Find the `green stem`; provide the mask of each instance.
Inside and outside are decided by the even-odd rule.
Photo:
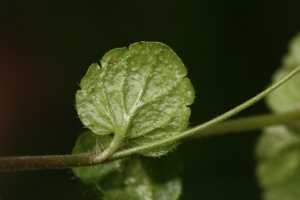
[[[122,144],[124,140],[124,132],[116,134],[115,134],[113,139],[109,146],[102,152],[98,153],[93,156],[93,162],[96,163],[100,163],[107,159],[109,157],[115,152],[117,151],[117,150]]]
[[[300,110],[296,110],[294,111],[277,114],[267,114],[242,118],[230,120],[217,124],[216,124],[201,131],[185,138],[185,140],[188,140],[198,138],[202,138],[206,136],[220,135],[223,134],[239,132],[248,131],[259,129],[269,126],[283,124],[292,123],[293,121],[300,120]]]
[[[44,156],[31,156],[9,157],[0,157],[0,171],[26,170],[49,169],[59,169],[75,167],[96,165],[93,160],[97,154],[78,154],[76,155],[66,155]],[[217,124],[206,129],[191,136],[184,138],[188,140],[196,138],[200,138],[215,135],[238,132],[243,131],[260,129],[268,126],[275,125],[290,123],[296,120],[300,120],[300,112],[299,110],[281,114],[268,114],[264,115],[241,118],[228,121]],[[112,161],[126,157],[133,154],[126,155],[125,149],[122,154],[114,155],[103,162],[103,163]]]
[[[115,150],[121,140],[120,138],[115,138],[115,143],[111,144],[112,145],[111,150],[106,151],[109,152],[102,156],[101,157],[101,153],[91,153],[72,155],[50,156],[14,157],[4,157],[0,158],[0,171],[19,170],[26,170],[47,169],[68,168],[84,166],[89,166],[96,165],[102,163],[111,161],[132,155],[140,152],[158,148],[170,143],[180,140],[188,136],[198,133],[201,135],[201,131],[234,115],[255,103],[264,97],[289,79],[299,71],[300,67],[298,67],[287,76],[280,81],[246,102],[227,112],[218,117],[198,126],[188,130],[180,133],[174,136],[170,137],[144,145],[132,148],[114,153],[110,158],[109,154],[114,150]],[[276,116],[273,120],[280,120],[280,117]],[[294,120],[299,117],[293,113]],[[284,118],[283,123],[288,122]],[[272,121],[270,118],[265,121]],[[107,156],[109,158],[103,161]]]

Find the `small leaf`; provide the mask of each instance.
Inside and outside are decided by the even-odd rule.
[[[125,48],[119,48],[111,50],[104,55],[101,61],[101,67],[97,64],[92,64],[87,73],[80,83],[81,89],[76,94],[76,104],[79,117],[84,125],[98,135],[104,135],[112,133],[115,135],[114,140],[103,155],[109,156],[119,147],[124,140],[132,147],[155,141],[178,133],[187,129],[189,117],[191,112],[188,106],[194,101],[194,89],[188,78],[186,78],[187,72],[185,67],[174,51],[164,44],[156,42],[141,42],[130,45],[129,49]],[[163,148],[153,151],[141,152],[141,154],[149,156],[160,156],[165,154],[173,149],[177,146],[178,142],[174,142]]]
[[[158,159],[149,158],[145,157],[137,157],[124,161],[121,168],[98,183],[98,186],[102,192],[105,200],[123,199],[138,200],[174,200],[179,199],[181,192],[181,180],[177,176],[177,175],[181,168],[176,158],[174,158],[174,155],[167,155],[169,156]]]
[[[258,160],[257,174],[258,174],[259,181],[263,189],[264,189],[263,194],[265,200],[295,200],[299,199],[300,195],[300,139],[299,135],[292,132],[284,126],[274,126],[266,129],[263,134],[260,138],[256,149],[256,153]]]
[[[290,111],[299,107],[300,103],[300,74],[296,74],[293,78],[268,95],[266,99],[268,106],[275,112],[285,112]],[[273,76],[273,84],[285,76],[298,66],[300,66],[300,34],[293,38],[289,45],[289,53],[285,56],[283,60],[282,67],[275,72]]]

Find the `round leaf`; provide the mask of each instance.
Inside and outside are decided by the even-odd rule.
[[[137,157],[124,161],[120,169],[114,173],[111,174],[97,184],[103,194],[104,200],[117,199],[144,200],[176,200],[180,198],[182,188],[181,183],[181,179],[177,176],[181,169],[181,165],[178,163],[178,159],[172,155],[167,155],[169,156],[158,159],[143,157]]]
[[[81,89],[76,94],[76,103],[78,114],[83,124],[97,134],[102,135],[113,133],[118,137],[122,137],[127,141],[130,146],[137,146],[169,136],[178,133],[187,129],[190,112],[190,107],[186,107],[194,101],[194,89],[188,78],[186,78],[187,70],[180,59],[173,50],[164,44],[156,42],[141,42],[130,45],[129,49],[125,48],[119,48],[111,50],[104,55],[101,61],[101,67],[97,64],[92,64],[87,73],[80,83]],[[148,152],[143,152],[140,154],[151,156],[159,156],[164,154],[176,147],[177,143],[171,143],[164,149]]]

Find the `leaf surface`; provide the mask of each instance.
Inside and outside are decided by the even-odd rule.
[[[178,164],[172,155],[168,155],[167,157],[156,159],[144,157],[136,157],[132,159],[127,160],[122,163],[122,167],[116,173],[112,174],[99,183],[99,186],[103,192],[104,198],[106,200],[117,199],[144,200],[175,200],[179,198],[181,193],[181,179],[177,177],[179,166],[178,168]]]
[[[260,138],[256,149],[256,153],[258,160],[257,173],[259,180],[260,184],[263,189],[263,196],[265,200],[295,200],[299,199],[300,195],[300,138],[298,134],[292,132],[284,126],[274,126],[266,129],[263,134]]]
[[[192,85],[187,77],[187,70],[180,59],[173,50],[166,45],[158,42],[140,42],[130,45],[129,49],[125,48],[120,48],[114,49],[106,53],[101,60],[101,67],[97,64],[92,64],[87,73],[80,83],[81,89],[76,94],[76,105],[79,117],[84,125],[96,134],[103,135],[113,133],[117,137],[121,138],[116,143],[120,143],[121,139],[127,141],[129,145],[133,147],[158,140],[178,133],[187,129],[191,110],[188,106],[194,101],[194,90]],[[175,142],[155,151],[140,152],[141,154],[149,156],[160,156],[165,154],[175,148],[179,143]]]

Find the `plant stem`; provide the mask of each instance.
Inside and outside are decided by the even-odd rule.
[[[98,164],[101,164],[94,161],[98,153],[84,153],[86,154],[63,155],[40,156],[26,156],[4,157],[0,157],[0,171],[22,171],[29,170],[50,169],[63,169],[77,167],[90,166]],[[110,158],[100,163],[110,162],[116,159],[113,159]],[[127,156],[121,157],[121,156],[117,158],[119,159],[123,158]]]
[[[47,169],[61,169],[75,167],[86,166],[90,166],[95,165],[94,161],[96,154],[90,153],[85,154],[69,155],[38,156],[30,156],[8,157],[0,157],[0,171],[28,170]],[[217,124],[186,138],[184,139],[187,140],[205,137],[210,136],[230,133],[260,129],[268,126],[275,125],[290,123],[296,120],[300,120],[300,111],[296,110],[296,111],[289,112],[281,114],[268,114],[237,119],[231,120]],[[138,152],[134,152],[127,155],[127,150],[123,150],[114,154],[109,158],[102,163],[108,162],[123,158],[131,155]]]
[[[84,166],[89,166],[94,165],[95,154],[90,153],[88,154],[66,155],[40,156],[31,156],[9,157],[0,157],[0,171],[28,170],[47,169],[59,169]],[[185,138],[187,140],[222,134],[232,133],[237,132],[254,130],[263,128],[268,126],[275,125],[290,123],[296,120],[300,120],[300,111],[296,110],[296,111],[289,112],[281,114],[268,114],[237,119],[231,120],[217,124],[208,128],[193,135]],[[124,158],[117,151],[116,155],[104,161],[103,163],[112,161],[118,159]],[[123,154],[127,150],[122,150]]]
[[[23,170],[52,169],[67,168],[85,166],[90,166],[118,159],[125,157],[144,151],[146,151],[160,147],[162,147],[167,144],[180,140],[188,136],[190,136],[196,133],[199,133],[200,137],[209,134],[202,130],[206,129],[234,115],[255,103],[264,97],[289,79],[299,71],[300,67],[298,67],[288,75],[277,83],[273,85],[267,89],[244,103],[225,113],[207,122],[196,127],[192,128],[173,136],[156,141],[152,143],[128,149],[117,152],[104,161],[97,161],[97,158],[101,157],[101,153],[90,153],[73,155],[41,156],[12,157],[4,157],[0,158],[0,171]],[[268,124],[260,124],[264,126],[260,127],[258,121],[256,124],[257,128],[263,128],[265,126],[272,125],[279,123],[280,124],[295,120],[299,118],[298,113],[296,115],[295,111],[290,113],[286,113],[285,117],[272,115],[268,117],[262,118]],[[242,127],[245,122],[241,121],[238,127]],[[220,130],[215,132],[220,134]],[[292,115],[293,117],[288,116]],[[205,133],[200,132],[202,131]]]
[[[216,124],[201,131],[185,138],[185,140],[188,140],[197,138],[201,138],[209,136],[226,134],[229,133],[233,133],[261,129],[268,126],[284,124],[291,123],[293,123],[293,121],[300,120],[300,110],[296,110],[294,111],[277,114],[266,114],[248,117],[241,118],[230,120]]]
[[[115,134],[113,139],[109,146],[102,152],[100,153],[95,154],[95,155],[92,162],[94,163],[95,162],[100,163],[107,159],[110,156],[115,152],[117,151],[119,147],[121,147],[124,140],[124,133],[127,133],[124,131],[118,134]]]

